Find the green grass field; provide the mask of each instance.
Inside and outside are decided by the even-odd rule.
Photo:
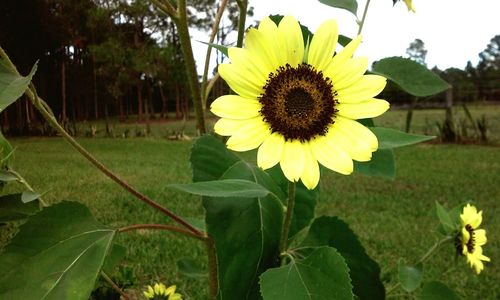
[[[424,144],[396,150],[397,178],[393,181],[359,175],[343,176],[328,172],[322,177],[321,187],[322,191],[317,211],[318,215],[336,215],[348,222],[369,252],[379,262],[387,288],[392,285],[398,260],[402,257],[409,263],[415,262],[435,242],[437,221],[434,215],[434,202],[438,201],[449,208],[471,200],[483,211],[484,220],[482,227],[486,229],[489,240],[483,251],[492,261],[478,277],[466,264],[462,257],[455,261],[454,248],[443,248],[426,266],[425,280],[439,280],[448,284],[464,299],[500,299],[500,268],[498,262],[500,258],[500,222],[496,216],[500,199],[500,148],[495,146]],[[136,200],[95,169],[60,138],[21,138],[11,140],[16,149],[14,168],[23,175],[38,192],[46,192],[44,199],[52,204],[62,200],[74,200],[87,204],[100,222],[117,227],[138,223],[167,222],[163,216]],[[142,192],[182,215],[201,218],[203,214],[199,198],[166,189],[167,183],[190,182],[191,174],[188,158],[192,141],[181,142],[155,138],[131,138],[125,139],[83,138],[80,142],[110,168]],[[119,242],[128,247],[124,268],[113,275],[123,279],[125,270],[132,270],[133,289],[142,289],[144,285],[160,279],[168,284],[176,284],[187,299],[205,299],[205,279],[189,279],[177,274],[176,259],[188,257],[205,261],[205,250],[200,242],[162,231],[137,231],[118,236]],[[377,123],[401,129],[404,123],[404,112],[396,111],[387,114]],[[492,119],[492,136],[498,136],[500,107],[484,109],[476,110],[472,114],[488,113]],[[415,128],[445,112],[419,111],[415,115]],[[21,188],[11,183],[3,192],[13,192]],[[3,239],[15,229],[11,228],[4,229]],[[178,123],[173,123],[162,129],[165,133]],[[395,298],[405,299],[405,295],[398,291]],[[244,155],[253,159],[253,155]]]

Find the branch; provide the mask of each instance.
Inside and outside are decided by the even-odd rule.
[[[157,224],[135,224],[129,226],[123,227],[118,229],[118,232],[121,233],[135,230],[146,229],[150,229],[163,230],[175,232],[188,236],[198,239],[202,240],[206,239],[206,237],[193,234],[192,232],[182,228],[175,226],[171,225]]]

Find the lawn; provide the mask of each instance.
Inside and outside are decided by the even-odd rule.
[[[437,222],[433,212],[435,200],[449,208],[472,200],[484,213],[483,227],[487,229],[489,241],[484,250],[492,260],[478,277],[461,258],[455,260],[454,248],[444,248],[428,263],[425,280],[441,280],[458,292],[463,299],[498,299],[500,295],[500,268],[498,262],[500,258],[500,221],[496,217],[500,195],[500,148],[495,146],[424,144],[395,150],[398,169],[396,180],[392,181],[360,175],[344,176],[325,171],[321,184],[322,192],[317,210],[318,214],[336,215],[349,223],[369,252],[380,264],[387,288],[392,285],[399,258],[404,258],[408,263],[415,262],[434,242]],[[164,217],[136,200],[95,169],[59,138],[21,138],[11,140],[16,149],[14,168],[23,175],[38,192],[46,192],[44,199],[51,204],[63,200],[74,200],[87,204],[100,222],[117,227],[138,223],[166,222]],[[169,141],[157,138],[129,138],[125,139],[81,138],[81,143],[110,168],[142,192],[182,215],[200,218],[204,215],[198,197],[183,194],[165,188],[168,183],[190,182],[191,174],[188,158],[192,141]],[[125,263],[113,276],[119,280],[132,279],[135,289],[142,289],[144,285],[159,279],[169,284],[175,283],[187,299],[205,299],[204,279],[190,279],[177,274],[176,259],[190,257],[204,262],[205,250],[200,242],[162,231],[138,231],[119,235],[118,240],[129,249]],[[400,128],[404,122],[404,112],[395,111],[382,118],[378,123]],[[437,114],[417,112],[415,116],[415,129]],[[3,192],[14,192],[20,188],[10,183]],[[496,137],[500,123],[496,117],[492,131]],[[10,226],[1,235],[5,241]],[[166,133],[173,127],[162,128]],[[487,109],[493,119],[496,115]],[[254,158],[250,153],[244,157]]]

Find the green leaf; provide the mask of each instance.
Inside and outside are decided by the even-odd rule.
[[[418,265],[414,267],[404,265],[402,261],[400,261],[398,267],[398,279],[403,289],[408,292],[412,292],[420,286],[423,274],[422,265]]]
[[[450,85],[433,72],[422,65],[410,59],[399,57],[388,57],[374,63],[372,72],[383,76],[394,82],[404,91],[414,96],[423,97],[440,93],[450,88]]]
[[[273,192],[265,197],[256,198],[203,198],[203,205],[206,211],[207,232],[214,240],[217,252],[217,259],[219,282],[219,292],[218,299],[255,299],[259,298],[258,279],[259,275],[266,270],[279,264],[279,244],[281,235],[283,218],[283,205]],[[242,162],[238,162],[224,173],[222,179],[237,179],[252,180],[261,185],[271,192],[280,189],[265,172],[255,166]]]
[[[25,77],[20,76],[16,74],[8,67],[4,61],[0,60],[0,112],[1,112],[12,103],[22,96],[28,88],[33,76],[37,69],[37,62],[33,67],[30,73]]]
[[[206,231],[205,225],[205,221],[204,219],[200,219],[191,217],[184,217],[184,220],[188,222],[191,225],[197,229],[201,231]]]
[[[0,181],[7,182],[13,181],[17,181],[18,179],[17,177],[8,171],[4,170],[0,170]]]
[[[358,4],[356,0],[319,0],[319,2],[329,6],[344,9],[350,12],[356,16],[357,16],[357,12]]]
[[[306,237],[299,247],[310,247],[329,246],[335,248],[344,258],[349,268],[352,281],[353,289],[354,294],[361,300],[367,299],[371,300],[384,299],[385,295],[384,286],[380,279],[380,268],[376,262],[366,254],[366,252],[355,234],[346,223],[336,217],[323,216],[314,220]]]
[[[432,281],[425,284],[420,292],[417,296],[417,300],[458,300],[460,299],[453,290],[452,290],[444,284],[436,281]]]
[[[457,229],[449,213],[445,210],[443,206],[441,206],[436,200],[436,212],[443,230],[446,235],[452,233]]]
[[[270,193],[268,190],[253,181],[237,179],[225,179],[223,180],[218,180],[202,182],[197,182],[185,184],[173,184],[167,185],[167,187],[197,195],[213,197],[263,197]]]
[[[33,201],[25,204],[22,200],[22,194],[12,194],[0,196],[0,222],[6,222],[20,220],[24,219],[36,213],[40,210],[39,203],[38,201]]]
[[[228,57],[228,49],[229,47],[213,43],[204,42],[202,41],[198,41],[200,42],[207,45],[217,49],[218,50],[222,53],[227,57]]]
[[[294,260],[287,265],[277,268],[267,270],[260,278],[261,294],[265,300],[300,300],[307,299],[314,300],[335,299],[340,300],[353,299],[352,288],[348,272],[348,268],[344,259],[336,250],[330,247],[319,247],[312,252],[309,256],[302,260]]]
[[[217,180],[221,177],[226,170],[240,160],[236,155],[228,150],[221,140],[211,135],[204,135],[197,139],[191,151],[190,161],[193,169],[193,182]]]
[[[352,41],[352,39],[348,37],[343,35],[339,35],[338,38],[338,43],[344,47]]]
[[[372,154],[372,159],[367,162],[360,162],[354,161],[354,166],[355,172],[359,172],[369,176],[377,176],[393,180],[395,177],[395,163],[394,154],[392,149],[380,149]]]
[[[108,228],[97,222],[93,217],[87,207],[79,203],[73,202],[62,202],[45,209],[33,216],[19,228],[19,232],[5,248],[0,257],[0,299],[61,299],[84,300],[88,299],[105,258],[111,246],[116,231]]]
[[[379,143],[378,148],[381,149],[388,149],[406,146],[419,143],[430,140],[435,138],[435,136],[430,136],[410,134],[393,129],[388,128],[376,127],[372,127],[368,129],[370,129],[377,137]]]
[[[127,249],[123,246],[115,243],[113,243],[111,250],[107,256],[103,265],[102,270],[108,274],[108,275],[113,273],[118,264],[125,258]]]
[[[41,195],[35,192],[31,191],[26,191],[22,193],[21,199],[23,203],[26,203],[39,199]]]
[[[0,167],[2,167],[6,165],[10,162],[11,156],[12,158],[13,149],[9,142],[5,138],[0,130]]]
[[[207,277],[207,270],[203,269],[198,262],[192,259],[181,259],[177,261],[177,265],[179,272],[183,275],[187,277],[196,278],[203,278]]]
[[[300,181],[296,185],[295,206],[289,231],[289,238],[291,238],[303,229],[309,226],[315,215],[315,209],[319,195],[319,186],[312,190],[307,189]],[[281,198],[283,203],[286,205],[288,189],[288,181],[284,175],[279,165],[276,166],[266,171],[279,186],[283,192]]]

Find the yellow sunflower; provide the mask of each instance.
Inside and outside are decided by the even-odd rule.
[[[413,5],[412,0],[403,0],[405,3],[408,9],[408,11],[411,11],[415,13],[416,11]]]
[[[461,230],[458,235],[456,241],[458,254],[466,256],[469,265],[474,268],[478,275],[484,268],[483,261],[490,261],[490,258],[482,254],[482,246],[486,244],[487,240],[486,235],[486,231],[478,228],[482,221],[482,211],[478,212],[475,206],[468,204],[463,208],[463,212],[460,216],[461,222]]]
[[[143,292],[144,296],[148,299],[157,300],[182,300],[182,295],[178,293],[174,292],[176,291],[176,287],[177,286],[173,285],[167,288],[163,283],[157,283],[153,285],[155,286],[148,286],[146,291]]]
[[[386,78],[376,75],[364,75],[368,66],[367,57],[351,58],[361,41],[360,36],[351,41],[345,48],[335,53],[338,37],[336,20],[329,20],[321,24],[309,44],[305,45],[299,23],[292,16],[284,16],[278,26],[269,18],[264,18],[257,29],[251,28],[246,35],[245,48],[229,48],[228,53],[231,63],[219,65],[219,73],[237,95],[222,95],[211,104],[211,112],[222,118],[213,126],[216,133],[230,137],[227,142],[227,148],[237,151],[245,151],[258,148],[257,161],[259,168],[268,169],[279,163],[287,179],[296,183],[300,178],[308,189],[316,188],[320,178],[319,163],[336,172],[347,175],[353,172],[353,159],[359,161],[369,161],[379,145],[376,137],[369,129],[354,120],[379,116],[390,107],[387,101],[375,98],[386,86]]]

